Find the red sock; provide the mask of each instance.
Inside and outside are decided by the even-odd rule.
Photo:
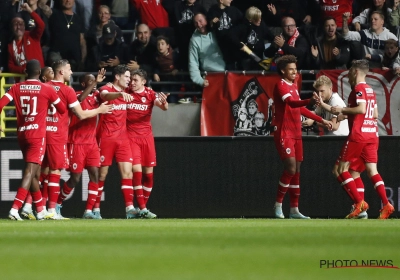
[[[355,183],[351,175],[347,170],[340,175],[343,182],[343,186],[345,189],[345,190],[349,192],[349,196],[351,194],[352,197],[354,202],[357,203],[361,202],[362,199],[360,197],[357,191],[357,188]]]
[[[12,208],[19,210],[24,202],[28,192],[29,191],[21,187],[19,187],[13,203]]]
[[[90,181],[88,184],[88,194],[86,206],[86,210],[92,210],[94,205],[95,205],[98,192],[98,184]]]
[[[41,177],[43,180],[41,184],[42,188],[41,189],[43,202],[43,206],[46,206],[48,198],[48,175],[44,174],[41,174]],[[43,175],[43,177],[42,176]]]
[[[142,175],[142,179],[143,191],[144,201],[145,205],[147,205],[153,186],[153,173],[145,173],[143,174]]]
[[[357,191],[361,199],[364,200],[364,185],[362,180],[361,177],[358,177],[354,179],[357,189]]]
[[[104,187],[104,181],[99,180],[98,183],[98,193],[96,197],[96,201],[93,208],[100,208],[101,199]]]
[[[42,211],[43,209],[43,202],[42,195],[40,191],[36,191],[31,193],[33,200],[33,202],[36,208],[36,210],[38,213]]]
[[[290,206],[291,208],[296,207],[298,207],[298,203],[300,194],[300,186],[299,188],[300,180],[300,173],[296,172],[292,178],[290,182],[288,192],[289,192],[290,202]]]
[[[289,174],[286,170],[284,170],[279,182],[278,190],[276,198],[276,202],[281,203],[282,203],[284,197],[287,191],[292,178],[294,175]]]
[[[28,192],[26,197],[25,202],[27,204],[31,204],[32,206],[32,197],[30,192]]]
[[[132,180],[130,179],[122,179],[121,182],[121,188],[123,195],[126,207],[134,205],[133,204],[133,193]]]
[[[73,189],[68,186],[66,182],[65,182],[61,190],[59,196],[58,194],[57,204],[62,204],[62,202],[66,199]]]
[[[372,182],[376,191],[381,199],[383,205],[385,205],[388,203],[388,199],[387,199],[385,186],[383,180],[380,175],[381,174],[377,174],[373,176],[372,175],[371,180]]]
[[[142,183],[142,172],[134,172],[132,181],[134,193],[135,197],[140,209],[142,209],[146,208],[146,206],[144,198]]]
[[[48,177],[48,185],[49,199],[48,208],[50,209],[55,208],[56,203],[59,195],[60,193],[60,184],[59,186],[61,176],[57,174],[49,174]]]
[[[337,180],[340,184],[342,187],[346,192],[352,201],[354,202],[354,198],[350,191],[344,183],[343,185],[343,181],[340,175],[337,178]]]

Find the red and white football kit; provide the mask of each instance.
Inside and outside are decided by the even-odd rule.
[[[117,162],[132,162],[132,156],[126,128],[127,110],[126,111],[127,103],[121,96],[119,98],[109,101],[108,104],[113,104],[113,109],[111,114],[104,114],[100,116],[97,132],[97,137],[99,145],[101,166],[111,166],[114,156]],[[121,92],[114,87],[104,86],[99,89],[100,93],[105,92]]]
[[[100,151],[96,139],[97,116],[79,121],[79,118],[72,114],[69,126],[68,140],[69,166],[71,172],[77,173],[81,173],[85,167],[91,166],[100,167]],[[90,110],[98,108],[100,104],[99,99],[99,91],[95,91],[91,93],[80,103],[83,110]],[[78,97],[82,92],[77,92]]]
[[[128,91],[133,96],[133,100],[127,106],[127,130],[133,157],[133,164],[140,164],[147,167],[156,166],[156,157],[154,139],[151,123],[151,116],[154,105],[154,102],[157,97],[155,92],[146,86],[142,92],[138,92]]]

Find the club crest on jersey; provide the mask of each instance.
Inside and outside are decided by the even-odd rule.
[[[287,148],[286,151],[287,154],[290,154],[291,153],[291,149],[289,148]]]
[[[268,96],[256,78],[250,78],[245,84],[241,90],[237,99],[231,102],[231,107],[235,122],[233,130],[235,136],[241,136],[270,135],[270,126],[272,119],[273,112],[272,111],[273,101]]]
[[[144,97],[142,97],[141,100],[144,104],[146,102],[146,98]]]
[[[356,95],[358,96],[362,96],[362,92],[357,92]]]
[[[100,159],[101,162],[104,162],[105,158],[105,156],[101,156]]]
[[[77,168],[77,163],[73,163],[73,164],[72,166],[75,171]]]

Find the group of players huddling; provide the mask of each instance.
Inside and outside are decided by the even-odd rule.
[[[97,90],[96,85],[104,80],[105,72],[102,68],[96,77],[88,73],[79,79],[84,90],[78,93],[65,83],[69,82],[72,72],[68,60],[56,61],[51,68],[40,69],[40,63],[36,60],[32,60],[27,63],[26,69],[27,77],[26,81],[13,85],[10,89],[0,100],[0,110],[11,101],[15,103],[17,118],[18,141],[26,164],[21,183],[8,216],[12,220],[22,221],[19,211],[25,201],[21,215],[30,219],[66,219],[61,214],[62,204],[79,182],[84,168],[88,170],[89,178],[87,203],[83,218],[88,219],[101,219],[100,210],[100,202],[109,166],[115,157],[121,176],[121,188],[125,202],[126,218],[156,218],[155,214],[149,211],[146,206],[153,186],[153,168],[156,164],[154,138],[150,121],[154,105],[164,110],[168,109],[167,94],[157,93],[145,86],[147,75],[143,70],[130,71],[125,65],[118,65],[112,72],[114,80]],[[61,170],[65,168],[70,171],[70,177],[60,189]],[[32,209],[32,204],[36,207],[36,216]],[[138,206],[134,208],[134,196]]]

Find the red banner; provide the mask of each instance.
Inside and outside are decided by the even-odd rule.
[[[374,90],[377,99],[379,116],[378,118],[379,135],[400,135],[400,94],[399,96],[400,89],[399,78],[394,75],[392,71],[386,71],[378,69],[372,69],[372,71],[368,73],[366,81]],[[325,75],[331,79],[333,83],[333,91],[338,93],[343,98],[346,103],[351,90],[351,88],[348,82],[348,70],[345,71],[341,70],[324,70],[319,72],[318,76]]]
[[[201,136],[242,136],[269,135],[273,112],[273,106],[272,97],[275,84],[282,78],[277,74],[270,74],[266,75],[258,74],[251,75],[247,74],[231,73],[226,74],[224,73],[215,73],[207,75],[206,79],[209,81],[209,86],[203,89],[203,98],[201,112]],[[298,81],[299,89],[301,88],[301,76]]]

